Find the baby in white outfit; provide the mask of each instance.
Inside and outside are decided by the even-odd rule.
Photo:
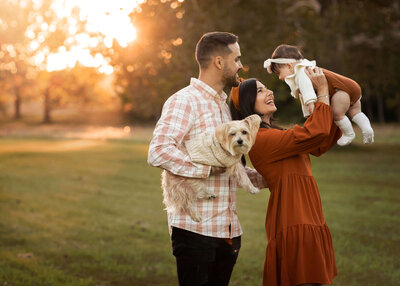
[[[335,124],[340,128],[343,133],[342,137],[338,140],[337,145],[344,146],[350,144],[355,137],[351,122],[346,115],[350,117],[352,121],[358,125],[362,131],[364,144],[370,144],[374,142],[374,133],[369,120],[361,110],[361,87],[353,80],[328,70],[322,69],[327,79],[329,88],[329,95],[331,103]],[[290,87],[292,96],[300,100],[304,116],[307,117],[313,113],[314,107],[317,97],[312,85],[311,81],[305,73],[305,68],[309,67],[313,69],[316,65],[315,61],[310,61],[304,58],[298,48],[290,45],[280,45],[275,50],[270,58],[264,62],[264,66],[270,73],[275,72],[279,77],[279,79],[285,81]]]

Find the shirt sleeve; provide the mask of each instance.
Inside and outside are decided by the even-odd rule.
[[[268,129],[268,132],[259,132],[257,136],[256,143],[257,148],[260,159],[268,162],[272,162],[303,153],[309,153],[317,150],[327,139],[331,133],[333,118],[330,106],[323,103],[317,102],[316,104],[314,113],[307,119],[303,127],[297,125],[293,128],[288,130],[284,130]]]
[[[167,170],[176,175],[187,177],[200,178],[205,178],[209,176],[211,170],[211,166],[204,165],[191,162],[189,155],[180,148],[186,136],[194,123],[195,117],[191,104],[188,98],[183,96],[179,96],[179,94],[175,94],[166,101],[163,108],[161,116],[156,125],[149,148],[148,155],[148,162],[151,166],[160,167]]]
[[[298,83],[299,90],[302,95],[304,104],[306,105],[312,102],[316,102],[317,98],[316,94],[313,87],[312,83],[308,76],[305,74],[304,67],[299,70],[299,71],[297,76],[296,76]]]

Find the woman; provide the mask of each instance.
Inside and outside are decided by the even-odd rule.
[[[330,149],[341,136],[341,132],[333,122],[332,112],[329,103],[327,82],[321,70],[317,68],[315,71],[307,71],[317,91],[318,97],[314,113],[308,118],[303,127],[296,125],[293,129],[284,130],[275,126],[272,122],[274,113],[277,109],[274,103],[274,96],[272,91],[267,89],[263,84],[255,79],[244,80],[240,86],[232,90],[232,98],[230,106],[233,119],[238,120],[252,114],[259,114],[262,119],[261,127],[256,137],[256,141],[249,154],[252,164],[268,183],[271,194],[269,200],[265,226],[268,243],[266,253],[263,278],[263,285],[313,285],[330,284],[337,273],[331,236],[324,218],[319,192],[312,174],[309,154],[318,156]]]

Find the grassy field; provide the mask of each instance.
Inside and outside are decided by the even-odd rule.
[[[13,135],[0,137],[0,286],[59,285],[105,285],[145,285],[177,285],[175,263],[171,250],[165,211],[163,211],[159,169],[149,167],[146,162],[148,143],[148,137],[109,140],[69,139]],[[313,158],[313,170],[320,189],[325,216],[332,233],[338,270],[334,285],[399,285],[400,274],[400,126],[376,127],[376,144],[369,146],[360,145],[360,133],[355,144],[349,147],[335,148],[320,158]],[[264,190],[257,197],[238,190],[238,212],[244,232],[241,252],[231,280],[231,285],[249,286],[260,285],[266,244],[264,229],[264,222],[269,190]]]

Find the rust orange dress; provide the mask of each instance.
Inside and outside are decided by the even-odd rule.
[[[295,285],[305,283],[314,283],[331,284],[337,272],[331,235],[324,218],[321,201],[317,185],[312,174],[311,165],[309,154],[319,156],[331,148],[341,136],[341,132],[333,122],[332,112],[330,106],[317,102],[313,114],[308,118],[303,127],[297,125],[293,128],[288,130],[267,129],[261,128],[257,134],[256,141],[249,154],[252,163],[256,170],[266,179],[271,193],[269,200],[265,226],[268,245],[266,252],[263,279],[263,285],[273,286],[278,285]]]

